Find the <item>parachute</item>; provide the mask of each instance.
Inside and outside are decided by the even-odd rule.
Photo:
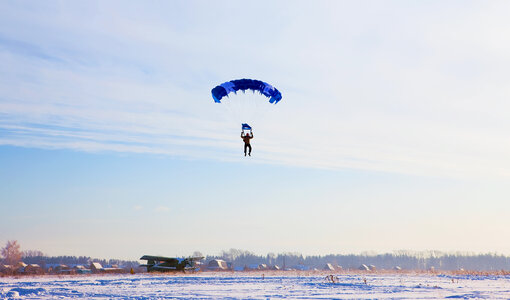
[[[214,87],[211,91],[214,102],[222,105],[215,106],[219,113],[224,114],[231,121],[238,124],[241,123],[243,131],[247,130],[251,131],[252,127],[262,123],[264,118],[271,110],[275,110],[276,106],[270,104],[276,104],[282,100],[282,95],[279,90],[267,83],[259,80],[249,79],[239,79],[229,81]],[[246,93],[247,90],[254,91]],[[242,90],[242,94],[237,92]]]
[[[221,99],[226,96],[228,97],[228,93],[234,92],[236,95],[239,90],[244,92],[247,90],[257,91],[261,94],[269,98],[269,103],[273,104],[277,104],[282,98],[281,93],[274,87],[269,84],[262,81],[250,79],[239,79],[229,81],[217,86],[212,89],[212,97],[216,103],[221,103]]]

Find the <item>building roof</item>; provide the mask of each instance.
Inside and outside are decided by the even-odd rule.
[[[98,270],[99,270],[103,269],[102,265],[100,263],[94,262],[92,263],[91,264],[91,268]]]
[[[327,263],[324,267],[323,269],[326,270],[330,271],[334,271],[335,269],[331,263]]]

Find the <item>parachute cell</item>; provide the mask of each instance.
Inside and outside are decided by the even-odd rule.
[[[232,92],[236,93],[240,90],[244,92],[244,91],[248,90],[257,91],[268,98],[270,103],[278,103],[282,98],[281,93],[274,87],[267,83],[258,80],[248,79],[239,79],[226,82],[212,89],[212,97],[216,103],[221,103],[221,99],[226,96]]]

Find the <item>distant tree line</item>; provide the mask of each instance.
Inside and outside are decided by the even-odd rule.
[[[20,262],[23,262],[27,264],[37,264],[44,268],[48,264],[82,265],[89,265],[93,262],[97,262],[104,266],[111,265],[116,265],[130,268],[139,266],[138,261],[131,261],[115,259],[94,259],[90,257],[84,256],[49,256],[38,250],[29,250],[21,251],[20,244],[15,240],[7,242],[4,248],[1,249],[0,254],[1,252],[0,262],[9,265],[15,265]]]
[[[108,266],[115,265],[124,267],[129,268],[136,267],[140,264],[136,261],[131,261],[115,259],[101,259],[93,258],[85,256],[49,256],[45,255],[31,256],[27,256],[23,255],[22,261],[27,264],[38,264],[43,267],[47,264],[54,264],[77,265],[83,265],[88,266],[93,262],[97,262],[104,266]]]
[[[459,252],[455,253],[448,253],[437,251],[414,252],[402,250],[384,254],[367,253],[355,254],[334,254],[319,256],[304,256],[299,253],[291,252],[275,254],[257,255],[249,251],[237,249],[223,250],[219,255],[204,255],[197,250],[191,255],[196,257],[201,256],[205,257],[205,262],[215,259],[222,259],[238,267],[265,264],[269,266],[277,265],[280,267],[291,268],[298,265],[303,265],[313,268],[321,269],[329,263],[335,266],[340,266],[345,269],[355,269],[363,265],[373,265],[378,269],[392,269],[398,267],[409,270],[428,270],[432,268],[439,270],[457,270],[461,269],[480,271],[489,271],[510,270],[510,257],[495,253],[477,254]],[[138,261],[133,261],[114,259],[95,259],[85,256],[49,256],[37,250],[30,250],[22,251],[18,242],[14,240],[6,243],[5,247],[1,249],[0,263],[14,265],[21,261],[28,264],[38,264],[43,267],[47,264],[88,265],[92,262],[99,262],[102,266],[115,265],[132,268],[139,266]]]
[[[448,253],[437,251],[416,252],[410,251],[396,251],[392,253],[380,254],[363,253],[361,254],[333,254],[321,256],[304,256],[299,253],[282,253],[278,254],[270,253],[266,255],[257,255],[245,250],[233,249],[222,251],[220,255],[206,257],[207,261],[214,259],[222,259],[231,263],[235,266],[243,266],[253,264],[263,264],[290,267],[298,265],[304,265],[313,268],[322,269],[327,263],[347,269],[355,269],[363,264],[368,265],[373,265],[378,269],[392,269],[398,266],[403,269],[414,270],[428,270],[432,268],[439,270],[458,270],[462,268],[466,270],[487,271],[510,270],[510,257],[494,253],[481,254],[459,253]]]

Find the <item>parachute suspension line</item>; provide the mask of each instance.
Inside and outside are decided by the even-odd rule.
[[[255,122],[260,121],[260,117],[265,116],[268,111],[272,109],[271,105],[277,104],[282,99],[282,95],[276,88],[269,84],[258,80],[248,79],[238,79],[229,81],[215,87],[211,91],[214,102],[223,104],[232,118],[240,125],[240,123],[247,123],[252,126],[256,126]],[[270,100],[263,101],[264,97]]]
[[[263,122],[266,117],[267,117],[269,112],[274,110],[274,103],[268,103],[264,101],[255,101],[260,99],[254,99],[252,100],[256,103],[254,105],[255,109],[254,111],[258,114],[253,118],[256,119],[259,123],[259,124]]]
[[[232,101],[232,99],[230,96],[229,99],[224,99],[225,101],[221,103],[224,104],[229,114],[229,118],[233,123],[237,123],[239,122],[239,118],[240,112],[239,103],[236,101]]]
[[[256,103],[257,105],[259,101],[255,101],[255,91],[251,91],[253,92],[251,94],[248,90],[243,93],[248,93],[248,95],[245,95],[246,101],[243,101],[243,112],[247,112],[247,116],[245,117],[249,120],[245,120],[242,122],[247,123],[251,126],[253,126],[253,123],[256,118],[257,117],[253,115],[257,113]],[[254,106],[253,104],[255,104],[255,110],[254,108],[253,110]]]
[[[229,113],[229,116],[234,116],[234,110],[232,106],[232,104],[230,100],[227,100],[223,102],[223,106],[224,104],[226,109]]]
[[[221,105],[224,105],[226,111],[225,112],[229,119],[237,124],[238,123],[247,123],[253,126],[258,122],[260,123],[269,111],[273,110],[273,105],[264,101],[261,101],[257,95],[252,92],[239,93],[239,92],[235,95],[231,95],[222,99]]]

